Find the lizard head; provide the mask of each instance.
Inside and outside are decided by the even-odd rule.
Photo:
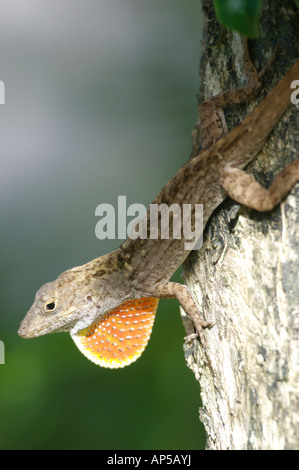
[[[84,316],[87,322],[90,317],[96,315],[97,307],[94,298],[91,294],[91,284],[85,276],[81,275],[82,271],[78,268],[73,268],[61,274],[55,281],[46,283],[37,291],[34,302],[22,322],[18,331],[19,335],[24,338],[31,338],[54,332],[70,331],[77,322]],[[101,293],[99,288],[99,294]]]
[[[125,291],[123,275],[119,276],[115,257],[113,253],[92,261],[83,266],[71,269],[61,274],[55,281],[44,284],[37,292],[34,303],[21,323],[18,333],[22,338],[32,338],[55,332],[69,332],[79,350],[94,363],[104,367],[113,368],[123,367],[135,361],[142,353],[150,337],[158,304],[158,298],[143,297],[126,300],[127,298],[117,298],[110,293],[116,290]]]

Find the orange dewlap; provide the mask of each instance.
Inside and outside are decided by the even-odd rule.
[[[149,297],[124,302],[112,311],[106,314],[95,323],[72,336],[75,343],[81,352],[90,360],[100,366],[110,368],[119,368],[130,364],[136,360],[143,352],[149,340],[152,330],[159,299]]]

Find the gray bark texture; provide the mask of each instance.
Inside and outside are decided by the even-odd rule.
[[[229,198],[220,206],[206,227],[202,249],[191,253],[184,266],[184,280],[196,297],[204,318],[214,323],[213,327],[205,332],[207,344],[203,347],[196,339],[185,344],[185,359],[200,384],[202,405],[199,416],[207,431],[207,449],[299,449],[299,338],[299,183],[274,211],[262,214],[241,207]],[[276,59],[264,76],[262,92],[247,104],[226,109],[224,114],[228,129],[232,128],[246,116],[294,63],[299,51],[299,16],[294,1],[266,0],[260,18],[260,38],[250,42],[250,55],[257,69],[261,70],[278,44]],[[202,83],[199,95],[200,101],[223,90],[244,84],[247,80],[242,64],[243,46],[239,34],[224,30],[216,20],[210,0],[203,0],[204,23],[203,52],[200,69]],[[260,154],[247,168],[264,187],[268,187],[276,173],[288,162],[299,157],[299,109],[293,104],[278,124]],[[190,334],[190,323],[182,311],[185,328]]]

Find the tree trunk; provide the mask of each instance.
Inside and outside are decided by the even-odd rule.
[[[298,381],[299,377],[298,339],[299,317],[299,185],[295,186],[286,199],[273,211],[263,214],[241,207],[229,198],[217,209],[205,231],[204,244],[200,251],[192,253],[184,265],[185,281],[196,297],[204,318],[216,324],[205,332],[206,344],[204,348],[197,339],[184,345],[186,361],[200,383],[203,406],[199,413],[207,433],[207,449],[299,449]],[[264,76],[262,93],[249,103],[224,110],[228,130],[242,120],[277,82],[294,62],[298,55],[299,13],[293,1],[266,0],[260,18],[261,38],[250,42],[250,54],[256,67],[261,70],[278,44],[276,59]],[[216,20],[210,0],[203,0],[204,20],[203,55],[201,63],[201,81],[200,100],[226,89],[244,84],[247,80],[242,67],[243,45],[239,35],[222,29]],[[264,187],[268,187],[276,173],[288,162],[298,157],[299,141],[299,118],[298,107],[292,105],[269,138],[261,153],[247,168]],[[190,323],[182,311],[186,331],[190,333]]]

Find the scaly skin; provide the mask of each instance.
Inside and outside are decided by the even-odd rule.
[[[158,239],[128,239],[116,250],[104,256],[97,258],[82,266],[65,271],[54,281],[46,284],[40,288],[36,295],[35,301],[21,324],[18,334],[26,339],[54,332],[69,331],[78,346],[78,338],[89,337],[97,325],[106,318],[109,311],[111,317],[116,314],[118,307],[125,302],[137,299],[150,298],[150,313],[154,315],[157,304],[153,298],[164,298],[176,297],[194,322],[196,330],[203,342],[203,328],[210,325],[201,319],[195,302],[187,287],[179,284],[168,281],[190,252],[185,249],[185,240],[182,233],[181,239],[162,239],[159,232]],[[162,189],[152,204],[179,204],[182,209],[182,204],[203,204],[203,228],[216,207],[224,200],[227,194],[244,204],[259,210],[269,210],[281,200],[299,178],[299,159],[292,162],[275,179],[269,191],[264,190],[242,170],[261,149],[266,138],[290,104],[291,82],[299,77],[299,59],[266,97],[244,121],[185,164]],[[135,360],[141,353],[139,347],[124,360],[117,365],[112,360],[103,357],[103,351],[99,352],[95,344],[93,351],[97,363],[109,367],[120,367]],[[85,346],[80,343],[80,348],[83,354],[87,347],[83,340]],[[122,340],[115,336],[119,342],[119,351],[122,351]],[[147,228],[149,236],[149,211],[147,217]],[[148,312],[146,304],[144,314]]]

